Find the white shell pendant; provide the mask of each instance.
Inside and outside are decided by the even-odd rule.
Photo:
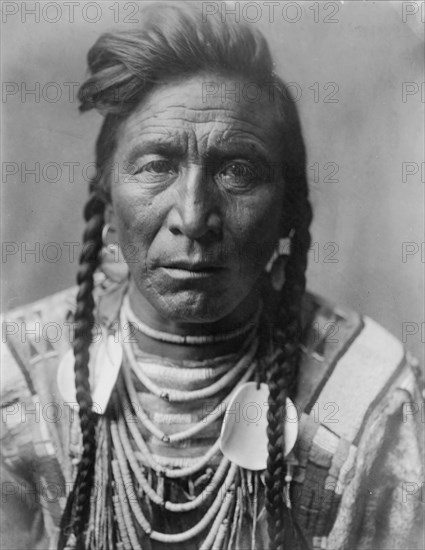
[[[57,382],[58,388],[62,397],[67,404],[77,406],[75,384],[74,363],[75,359],[72,347],[71,349],[66,352],[62,358],[59,365],[57,375]]]
[[[98,414],[104,414],[106,410],[112,391],[115,385],[122,362],[123,352],[121,344],[115,341],[114,335],[108,335],[106,339],[106,345],[101,345],[95,358],[94,371],[94,378],[92,386],[94,389],[92,392],[93,410]]]
[[[223,421],[220,438],[220,447],[223,455],[236,464],[248,470],[266,470],[268,457],[267,446],[268,442],[267,435],[267,417],[269,390],[267,384],[262,383],[257,390],[257,382],[249,382],[242,385],[235,393],[227,407]],[[285,457],[292,451],[298,436],[298,413],[294,404],[288,397],[286,408],[285,435]]]
[[[102,415],[105,411],[122,363],[122,359],[123,353],[121,344],[116,342],[113,335],[102,334],[102,341],[95,349],[91,350],[92,355],[89,367],[90,371],[90,385],[92,389],[93,411]],[[75,360],[73,351],[71,348],[63,357],[59,366],[57,378],[58,387],[61,394],[68,404],[73,404],[78,408],[76,396],[75,383],[74,364]]]

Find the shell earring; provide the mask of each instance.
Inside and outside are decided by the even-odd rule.
[[[118,242],[108,238],[109,233],[113,234],[117,232],[108,222],[103,227],[101,235],[103,247],[101,253],[101,269],[106,276],[108,278],[116,282],[120,282],[128,277],[129,272],[127,263],[125,261]]]
[[[285,282],[285,270],[287,261],[290,254],[291,245],[291,241],[290,237],[279,239],[277,246],[265,269],[267,273],[269,273],[271,282],[273,289],[279,292],[281,291]]]
[[[108,252],[113,253],[119,248],[119,246],[117,242],[109,242],[108,239],[108,233],[116,233],[116,230],[112,227],[110,223],[106,223],[103,227],[101,237],[103,246]]]

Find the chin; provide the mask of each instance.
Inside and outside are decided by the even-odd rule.
[[[176,322],[197,323],[211,323],[219,321],[229,315],[237,307],[238,303],[234,303],[234,296],[231,302],[228,296],[222,294],[221,296],[212,298],[210,294],[189,291],[185,291],[170,296],[159,295],[153,304],[156,309],[163,317]]]

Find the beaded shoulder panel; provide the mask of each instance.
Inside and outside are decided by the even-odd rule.
[[[406,380],[413,378],[409,368],[410,361],[401,343],[385,329],[367,317],[362,318],[355,313],[332,307],[322,299],[307,294],[304,304],[304,330],[302,350],[303,356],[296,402],[300,419],[300,434],[294,453],[295,460],[294,479],[292,487],[292,500],[295,518],[312,542],[313,548],[326,548],[328,536],[332,530],[344,491],[354,474],[359,441],[371,418],[382,400],[393,388],[406,386]]]

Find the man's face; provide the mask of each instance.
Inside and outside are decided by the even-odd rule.
[[[216,82],[219,91],[225,85],[228,91],[235,88],[235,80],[210,75],[198,76],[157,86],[120,127],[114,161],[119,167],[119,175],[112,187],[112,200],[120,243],[134,282],[141,295],[165,319],[194,323],[218,321],[229,315],[253,295],[256,283],[282,233],[283,199],[284,185],[280,174],[281,150],[278,135],[277,110],[264,89],[260,101],[250,102],[230,94],[203,94],[203,83]]]

